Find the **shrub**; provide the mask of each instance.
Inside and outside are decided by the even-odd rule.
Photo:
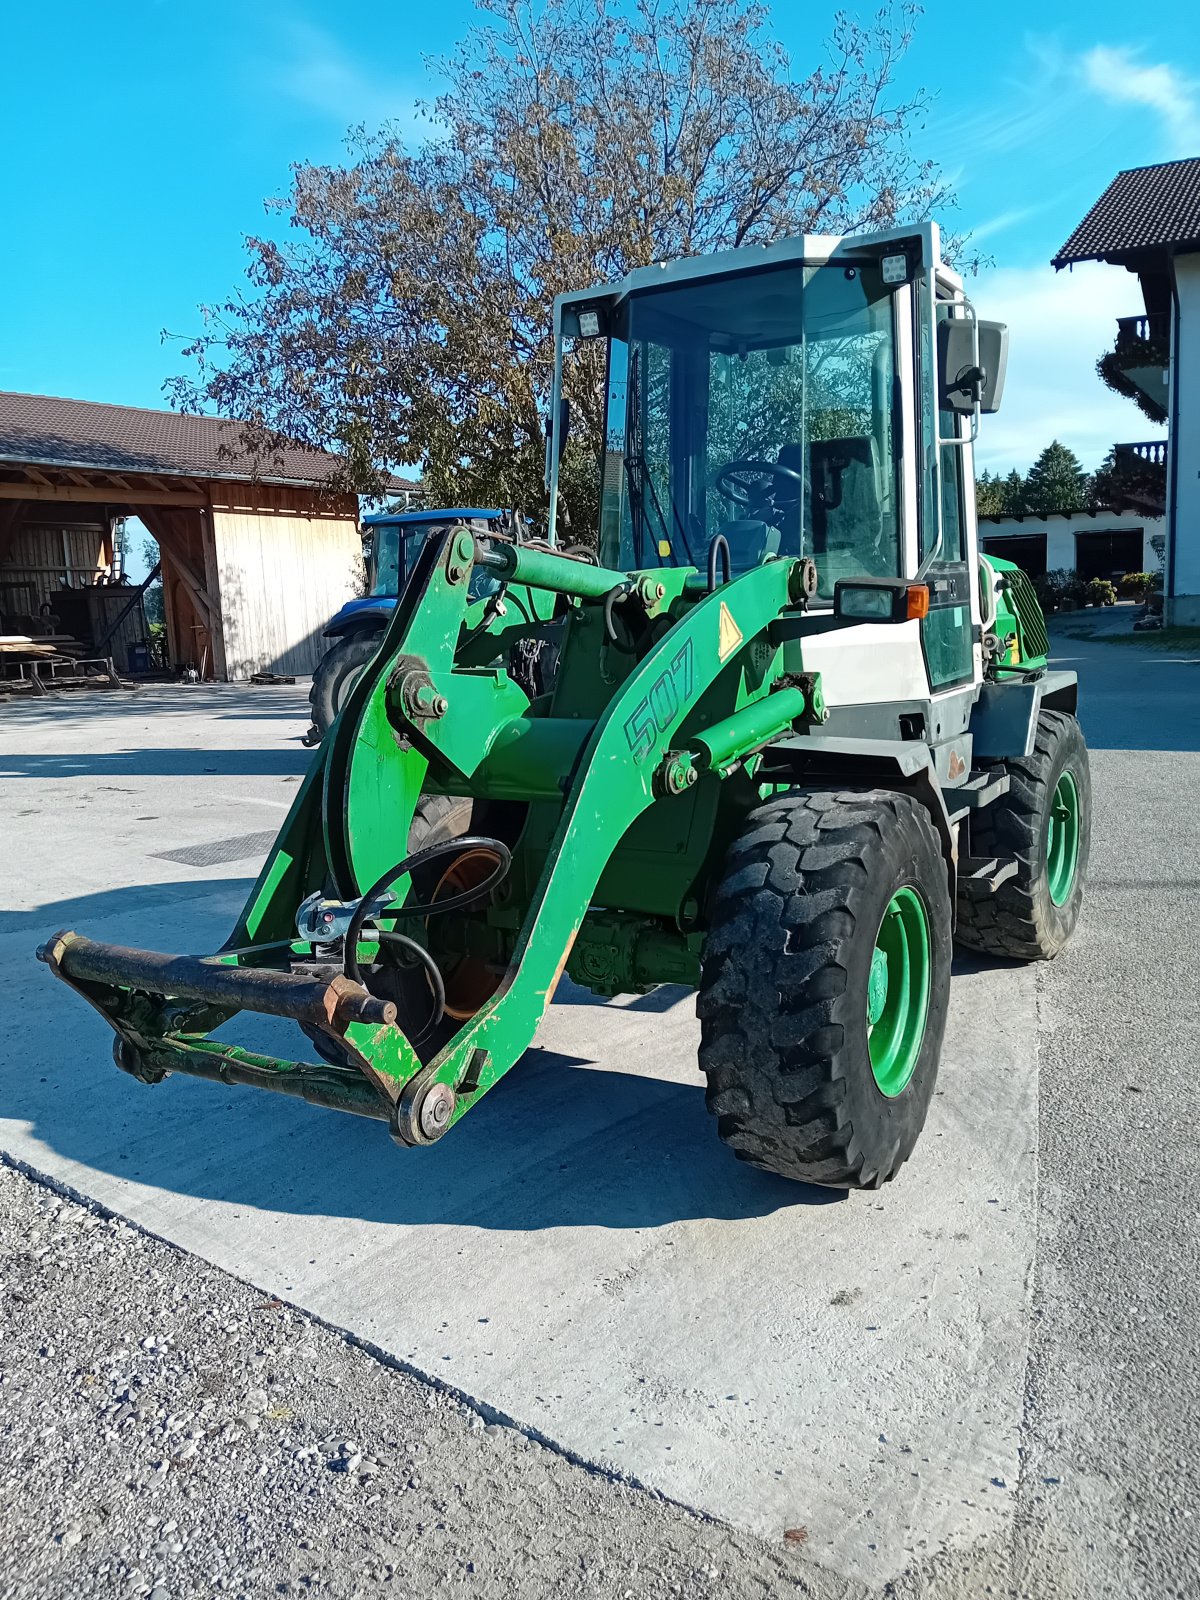
[[[1109,606],[1115,604],[1117,593],[1115,586],[1107,579],[1097,577],[1090,580],[1086,586],[1086,602],[1092,606]]]
[[[1154,587],[1159,579],[1159,574],[1144,571],[1127,573],[1120,579],[1119,592],[1122,597],[1140,600]]]
[[[1072,569],[1054,569],[1046,574],[1042,582],[1044,591],[1051,597],[1052,603],[1049,609],[1059,609],[1065,607],[1076,607],[1086,603],[1087,585]]]

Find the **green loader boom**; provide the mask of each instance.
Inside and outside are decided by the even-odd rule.
[[[769,630],[780,617],[802,614],[811,568],[802,561],[772,560],[713,590],[694,568],[629,574],[458,530],[430,549],[378,653],[315,759],[225,950],[201,960],[140,955],[62,933],[43,948],[43,960],[98,1007],[117,1033],[117,1063],[148,1083],[174,1070],[277,1089],[388,1121],[405,1144],[429,1143],[477,1101],[525,1052],[563,972],[608,994],[698,978],[700,937],[695,925],[716,840],[728,840],[759,795],[744,763],[783,731],[823,720],[820,680],[788,674]],[[474,815],[499,819],[441,845],[446,863],[469,852],[488,866],[481,886],[422,901],[417,888],[432,864],[405,849],[421,799],[432,793],[470,798]],[[241,1009],[261,1010],[305,1023],[329,1060],[321,1067],[264,1057],[206,1037]],[[484,665],[522,637],[538,635],[558,615],[567,625],[556,689],[533,703],[502,666]],[[494,974],[494,991],[431,1057],[428,1039],[444,1031],[434,976],[467,965]],[[477,562],[504,583],[502,605],[468,604],[468,581]],[[327,960],[339,918],[354,959]],[[377,906],[368,920],[345,926],[347,905]],[[617,629],[636,630],[646,643],[633,655]],[[296,913],[308,903],[313,935],[299,935]],[[516,839],[499,837],[516,812],[524,823]]]

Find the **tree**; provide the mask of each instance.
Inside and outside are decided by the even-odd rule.
[[[838,15],[824,64],[799,78],[756,0],[577,0],[481,0],[482,18],[441,70],[449,86],[429,110],[429,138],[410,151],[392,131],[355,134],[346,166],[296,165],[285,203],[288,239],[250,238],[249,288],[207,312],[207,331],[184,347],[197,369],[167,385],[176,405],[236,417],[262,456],[283,436],[338,452],[345,460],[336,487],[378,493],[386,470],[418,461],[433,500],[511,504],[533,511],[541,502],[545,418],[552,372],[551,310],[554,296],[659,260],[812,232],[839,233],[924,217],[948,198],[933,168],[911,155],[907,133],[925,100],[893,93],[894,72],[911,39],[915,12],[906,5],[864,26]],[[583,441],[601,437],[604,375],[585,358],[573,373],[574,442],[564,462],[567,499],[595,468]]]
[[[163,584],[161,574],[153,583],[149,585],[144,594],[144,609],[147,621],[151,625],[163,625],[165,621],[165,605]],[[143,540],[142,551],[142,559],[149,571],[160,561],[160,548],[157,542],[151,538]]]
[[[1025,514],[1029,509],[1026,480],[1014,467],[1003,481],[1001,490],[1003,515],[1014,516]]]
[[[1025,493],[1028,509],[1033,512],[1072,511],[1087,505],[1087,477],[1075,453],[1056,440],[1044,449],[1029,472],[1025,485]]]
[[[998,516],[1006,514],[1007,509],[1004,480],[986,470],[978,476],[976,483],[976,508],[978,516]]]
[[[1119,474],[1116,463],[1116,447],[1112,446],[1090,479],[1088,498],[1095,505],[1118,511],[1123,508],[1125,487]]]

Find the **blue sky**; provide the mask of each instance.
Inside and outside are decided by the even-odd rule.
[[[466,0],[428,5],[208,0],[60,0],[7,13],[5,93],[0,104],[0,139],[8,157],[0,168],[0,387],[133,404],[162,406],[161,383],[183,365],[177,346],[159,340],[163,328],[184,336],[200,327],[197,306],[227,294],[244,270],[243,235],[264,228],[263,199],[286,191],[290,161],[337,159],[347,125],[412,120],[413,103],[437,91],[422,57],[446,53],[472,20]],[[1193,5],[1167,0],[1144,10],[1104,0],[969,5],[933,0],[900,76],[902,91],[924,86],[937,100],[915,143],[952,177],[961,204],[944,219],[953,230],[967,229],[997,263],[971,285],[982,314],[1010,322],[1013,356],[1003,412],[985,424],[981,465],[1026,467],[1041,444],[1058,435],[1093,466],[1115,438],[1142,438],[1154,432],[1131,405],[1108,394],[1093,375],[1094,360],[1113,336],[1112,318],[1141,310],[1135,280],[1116,268],[1092,267],[1055,277],[1048,259],[1117,169],[1200,153],[1200,37]],[[775,26],[801,73],[816,64],[831,10],[787,1],[773,6]]]

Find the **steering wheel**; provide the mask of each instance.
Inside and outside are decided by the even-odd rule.
[[[777,509],[793,506],[801,499],[803,488],[803,474],[769,460],[746,458],[732,460],[716,474],[715,487],[720,494],[735,505],[742,507],[760,507],[765,498]],[[747,482],[746,478],[771,480],[768,484]]]

